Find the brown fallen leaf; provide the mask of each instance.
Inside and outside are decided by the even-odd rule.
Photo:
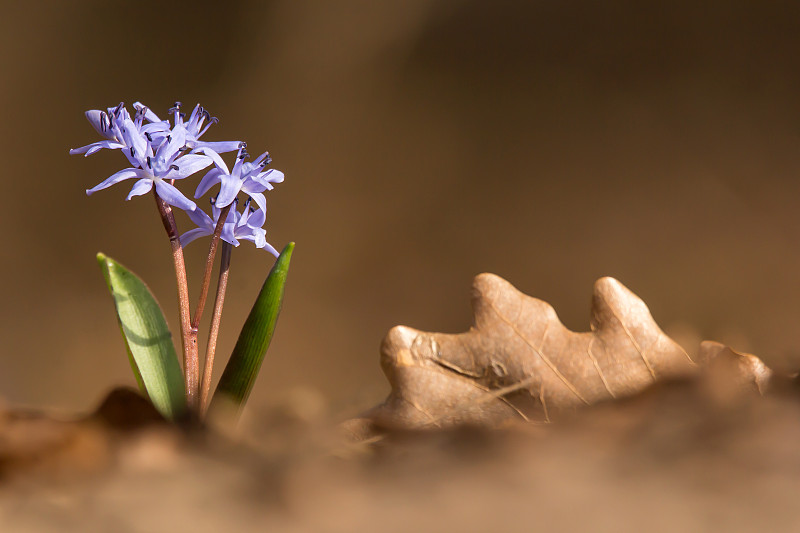
[[[54,416],[43,411],[8,408],[0,409],[0,482],[21,474],[37,474],[48,479],[73,477],[100,472],[111,464],[121,441],[133,434],[149,428],[169,428],[168,424],[149,401],[131,389],[117,388],[109,393],[94,413],[82,418],[70,418]]]
[[[548,421],[560,411],[632,395],[641,391],[658,380],[692,374],[697,366],[683,349],[660,330],[643,301],[612,277],[603,277],[595,283],[591,311],[591,332],[578,333],[567,330],[549,304],[521,293],[508,282],[493,274],[482,274],[474,278],[472,296],[475,324],[468,332],[459,334],[428,333],[402,326],[390,330],[381,346],[381,365],[393,389],[385,402],[368,413],[367,417],[377,426],[407,428],[438,427],[459,424],[498,425],[514,419]]]
[[[704,367],[704,371],[701,377],[706,391],[711,400],[720,404],[730,404],[752,393],[764,394],[770,387],[775,376],[773,372],[755,355],[735,351],[729,347],[713,341],[705,341],[701,343],[697,359]]]

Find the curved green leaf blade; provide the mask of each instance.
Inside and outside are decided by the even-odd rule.
[[[212,408],[221,403],[233,404],[236,410],[240,409],[247,400],[259,371],[272,337],[283,300],[284,289],[291,258],[295,243],[291,242],[284,248],[268,276],[242,329],[229,361],[222,375],[212,401]]]
[[[133,371],[139,385],[145,390],[155,407],[168,419],[173,419],[186,410],[185,393],[181,369],[175,351],[170,332],[159,305],[144,282],[125,267],[100,252],[97,259],[115,303],[118,321],[123,335]]]

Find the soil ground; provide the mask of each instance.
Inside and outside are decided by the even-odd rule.
[[[291,406],[249,417],[233,441],[213,432],[186,435],[164,424],[144,424],[111,431],[96,419],[31,463],[15,470],[5,456],[4,480],[0,488],[0,520],[5,531],[30,532],[274,531],[279,532],[434,531],[600,531],[796,531],[800,523],[795,497],[800,487],[800,392],[795,387],[766,397],[713,398],[692,382],[660,384],[636,398],[590,408],[552,425],[521,425],[492,430],[469,428],[424,432],[393,432],[367,442],[353,440],[348,432]]]

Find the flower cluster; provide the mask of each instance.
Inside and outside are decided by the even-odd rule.
[[[239,239],[252,241],[256,246],[267,250],[277,257],[278,253],[266,240],[264,226],[266,219],[266,200],[263,193],[284,180],[284,173],[266,168],[272,160],[266,151],[253,161],[247,161],[246,143],[238,141],[209,142],[200,139],[217,120],[198,104],[187,119],[178,101],[169,112],[174,120],[163,120],[143,104],[137,102],[133,104],[135,111],[133,118],[122,103],[105,111],[91,110],[86,112],[87,119],[104,139],[79,148],[70,150],[70,154],[90,155],[104,148],[121,150],[132,166],[115,173],[94,187],[85,192],[89,195],[128,179],[137,179],[126,199],[153,191],[165,202],[184,211],[198,227],[181,235],[181,244],[187,244],[199,237],[213,234],[222,213],[227,212],[221,236],[223,240],[235,246],[239,246]],[[173,184],[177,181],[193,175],[212,166],[202,178],[194,194],[195,199],[199,198],[219,183],[219,190],[212,202],[212,217],[202,211]],[[236,160],[230,170],[220,154],[236,151]],[[249,197],[239,213],[237,196],[242,192]]]

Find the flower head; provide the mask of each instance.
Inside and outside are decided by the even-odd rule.
[[[201,136],[207,132],[211,125],[218,123],[218,119],[213,116],[199,104],[196,105],[188,120],[185,120],[185,114],[181,112],[182,102],[176,102],[169,111],[173,116],[174,125],[171,131],[174,135],[177,129],[183,130],[186,147],[193,151],[201,150],[212,150],[217,154],[229,152],[239,149],[240,141],[225,141],[211,142],[198,140]],[[143,109],[147,112],[145,116],[151,124],[168,123],[168,121],[162,121],[151,111],[138,101],[133,106],[138,110]],[[153,136],[157,139],[165,137],[165,132]]]
[[[124,121],[130,117],[122,102],[119,105],[106,111],[96,110],[92,110],[86,111],[85,116],[92,126],[104,139],[79,148],[71,149],[70,152],[71,155],[79,154],[90,155],[104,148],[115,149],[125,148],[126,147],[122,132],[122,128]]]
[[[266,230],[262,229],[266,221],[266,215],[263,210],[250,207],[249,199],[245,204],[242,214],[237,211],[238,201],[235,201],[228,212],[220,237],[224,241],[238,248],[240,239],[252,241],[257,248],[265,249],[277,257],[280,253],[266,241]],[[213,235],[223,210],[212,199],[212,211],[213,219],[200,209],[196,209],[187,213],[191,219],[198,227],[188,231],[180,236],[181,245],[185,246],[196,239],[200,237]]]
[[[237,219],[235,229],[235,237],[239,239],[252,241],[257,248],[264,249],[268,251],[276,257],[279,257],[279,252],[270,244],[266,240],[266,232],[263,228],[266,221],[266,215],[265,211],[259,208],[252,208],[249,199],[245,204],[242,214],[235,213]]]
[[[199,140],[217,120],[198,104],[187,119],[178,101],[169,111],[173,116],[173,123],[162,119],[141,102],[134,102],[135,113],[132,118],[123,103],[106,111],[94,110],[85,112],[89,122],[104,139],[79,148],[70,150],[70,154],[91,154],[105,148],[122,150],[131,166],[115,173],[94,187],[85,191],[90,195],[125,180],[137,179],[126,199],[147,193],[155,188],[156,194],[167,203],[190,212],[196,210],[196,204],[174,186],[174,181],[183,179],[213,164],[215,168],[205,175],[197,188],[195,197],[199,197],[220,182],[220,191],[216,199],[216,207],[221,209],[231,204],[241,191],[250,196],[262,212],[266,212],[266,200],[262,192],[273,189],[273,184],[283,182],[283,172],[264,168],[272,161],[266,151],[253,162],[247,162],[246,144],[238,141],[211,142]],[[248,212],[237,216],[231,223],[236,224],[243,220],[239,234],[260,244],[262,240],[254,230],[245,233],[252,215]],[[232,171],[219,154],[239,149]],[[196,213],[198,228],[203,228],[206,221]]]
[[[146,193],[155,188],[157,195],[171,205],[189,211],[196,209],[196,204],[182,193],[173,185],[173,181],[185,178],[207,167],[212,163],[212,159],[204,153],[186,153],[197,144],[197,139],[205,130],[198,130],[203,120],[195,117],[192,128],[187,128],[179,114],[175,114],[177,123],[170,127],[169,121],[163,120],[140,102],[135,102],[136,113],[132,118],[122,103],[107,111],[93,110],[86,112],[87,120],[105,139],[70,151],[71,154],[92,154],[103,148],[120,149],[132,166],[114,174],[96,186],[86,191],[88,195],[125,180],[134,178],[138,179],[126,199]]]
[[[216,200],[218,206],[224,207],[234,201],[239,192],[244,192],[253,199],[261,210],[266,211],[266,199],[263,194],[264,191],[274,189],[273,184],[283,182],[285,174],[275,169],[263,170],[271,161],[268,152],[264,152],[253,162],[244,161],[249,155],[246,151],[246,143],[241,143],[233,169],[229,170],[224,161],[218,156],[208,153],[215,165],[202,179],[195,193],[195,198],[198,198],[207,192],[215,183],[220,183],[220,190]]]
[[[189,211],[196,209],[196,204],[187,198],[170,181],[185,178],[207,167],[212,161],[208,156],[196,154],[182,154],[184,141],[181,129],[175,136],[167,135],[155,149],[150,139],[131,121],[122,131],[125,144],[123,151],[135,166],[117,172],[96,186],[86,191],[88,195],[128,179],[138,178],[125,200],[147,193],[155,186],[157,195],[170,205]]]

